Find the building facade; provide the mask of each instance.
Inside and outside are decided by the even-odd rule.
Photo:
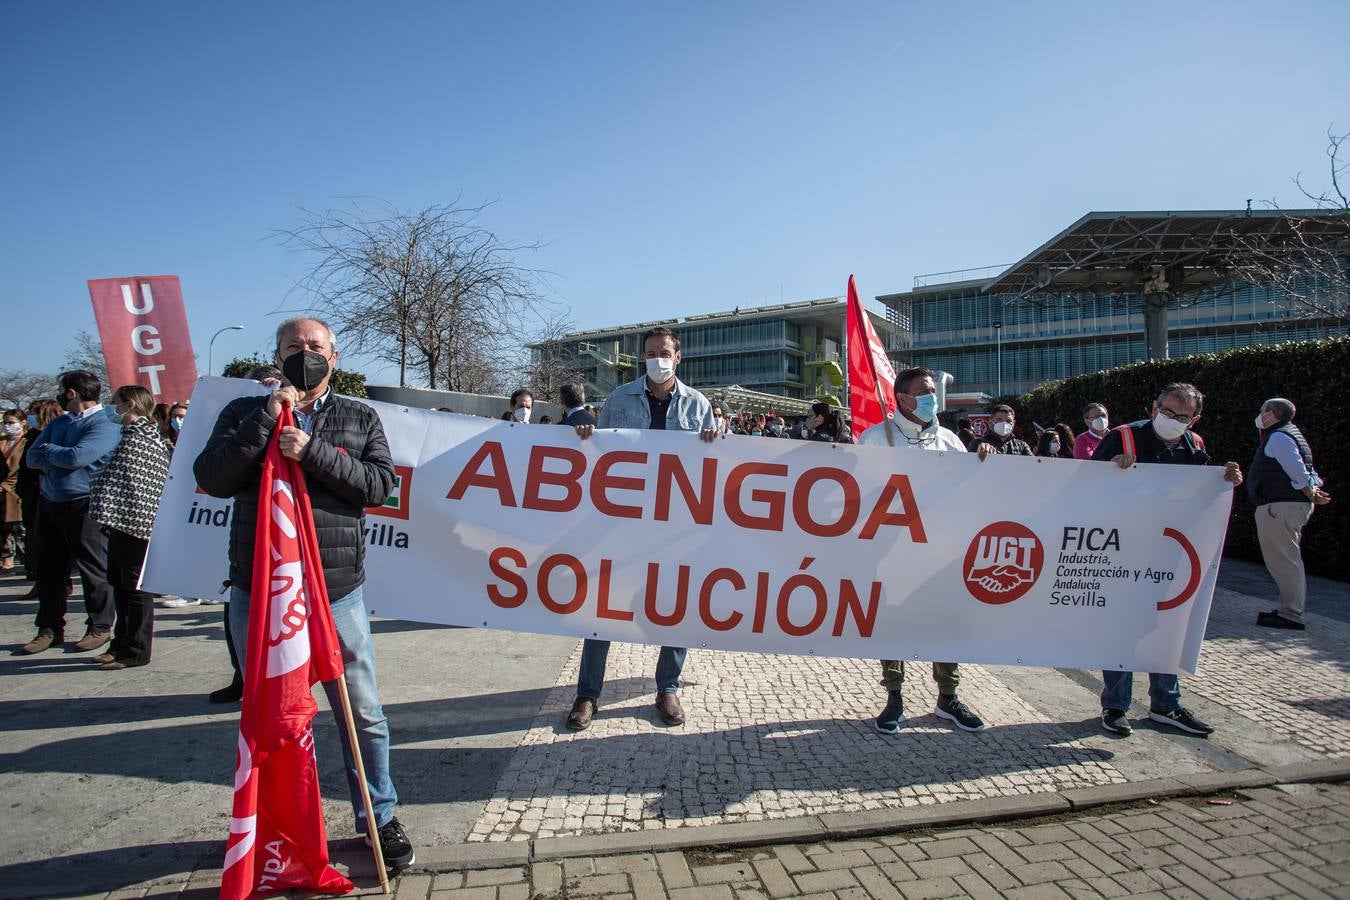
[[[1021,297],[985,292],[995,277],[964,278],[958,273],[943,273],[949,280],[920,275],[913,290],[877,297],[909,340],[902,355],[906,362],[948,372],[953,376],[953,390],[964,394],[997,396],[1023,393],[1046,381],[1102,370],[1146,359],[1142,296],[1134,295],[1096,296],[1090,293]],[[1331,337],[1350,333],[1346,322],[1308,315],[1307,310],[1271,285],[1237,284],[1206,291],[1170,309],[1168,325],[1169,356],[1176,357],[1246,346]]]
[[[590,397],[600,400],[620,384],[637,377],[641,363],[641,335],[651,328],[665,326],[676,332],[681,340],[682,363],[678,374],[684,382],[705,391],[738,387],[752,393],[795,401],[793,407],[819,398],[838,406],[846,402],[844,379],[847,366],[844,354],[847,303],[835,297],[755,307],[569,333],[548,345],[531,345],[532,354],[551,353],[563,365],[579,372]],[[884,315],[869,311],[874,327],[888,347],[898,352],[905,344],[900,330]]]

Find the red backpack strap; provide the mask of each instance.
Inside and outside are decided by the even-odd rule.
[[[1132,430],[1129,425],[1120,425],[1114,429],[1121,435],[1122,449],[1122,454],[1137,458],[1136,446]]]

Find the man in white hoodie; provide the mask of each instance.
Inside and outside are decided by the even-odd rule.
[[[858,438],[857,444],[907,449],[966,453],[966,447],[956,434],[938,423],[935,373],[925,368],[909,368],[898,373],[895,383],[897,415],[865,430]],[[940,691],[936,714],[966,731],[979,731],[985,728],[983,720],[956,697],[960,678],[959,666],[955,663],[932,662],[932,673]],[[888,691],[888,702],[875,721],[876,730],[885,734],[895,734],[904,718],[902,695],[904,660],[881,660],[882,684]],[[980,445],[980,459],[985,459],[987,445]]]

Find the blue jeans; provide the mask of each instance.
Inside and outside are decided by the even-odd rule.
[[[577,697],[598,701],[603,688],[606,661],[610,645],[610,641],[586,639],[584,643],[578,681]],[[679,677],[686,658],[687,649],[662,646],[656,667],[655,678],[658,693],[674,693],[679,687]]]
[[[331,612],[342,651],[349,698],[377,827],[387,824],[394,816],[397,798],[389,767],[389,728],[379,697],[376,679],[376,663],[362,587],[358,588],[340,599],[331,602]],[[342,719],[340,694],[337,681],[323,684],[338,727],[357,833],[367,833],[366,817],[346,726]],[[244,662],[246,658],[250,594],[232,586],[228,608],[230,631],[238,658]],[[242,670],[249,671],[245,661]]]
[[[1103,671],[1104,688],[1101,695],[1101,704],[1103,709],[1116,709],[1127,712],[1131,704],[1134,672]],[[1159,712],[1171,712],[1181,707],[1179,683],[1179,677],[1174,674],[1149,673],[1149,685],[1150,709]]]

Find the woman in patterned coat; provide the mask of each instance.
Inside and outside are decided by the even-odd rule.
[[[119,388],[113,395],[113,407],[123,420],[122,440],[110,461],[91,482],[88,517],[101,525],[108,536],[108,582],[113,586],[117,617],[109,651],[93,659],[104,671],[146,665],[150,661],[153,623],[153,595],[137,589],[152,527],[168,473],[169,450],[151,416],[154,404],[151,393],[137,384]]]
[[[6,574],[13,570],[15,554],[19,552],[23,528],[22,505],[17,487],[20,463],[23,458],[26,441],[24,431],[24,415],[18,408],[3,412],[3,429],[0,433],[0,570]]]

